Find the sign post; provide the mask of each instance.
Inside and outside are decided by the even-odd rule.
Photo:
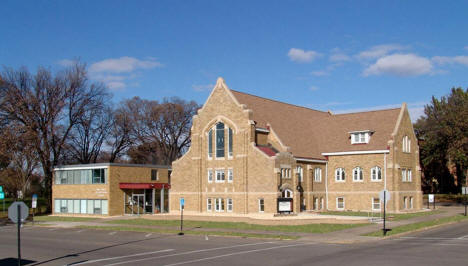
[[[3,191],[3,187],[1,185],[0,188],[0,199],[2,199],[3,203],[3,207],[2,212],[4,213],[6,212],[5,205],[5,195]]]
[[[384,189],[385,190],[380,191],[379,196],[380,200],[383,201],[383,227],[382,232],[383,230],[383,235],[386,236],[387,232],[393,230],[391,229],[386,228],[386,204],[390,199],[390,194],[388,190]]]
[[[33,218],[32,223],[34,226],[34,218],[35,210],[37,206],[37,194],[33,194],[32,196],[32,200],[31,207],[33,210],[32,209]]]
[[[183,230],[183,212],[185,203],[184,198],[180,198],[180,202],[181,216],[180,231],[178,234],[179,235],[184,235]]]
[[[465,195],[464,206],[465,207],[464,210],[464,216],[467,216],[467,212],[468,196],[468,187],[462,187],[462,194]]]
[[[28,217],[29,213],[29,209],[25,203],[23,202],[13,202],[15,203],[11,204],[8,210],[8,216],[9,218],[12,222],[17,223],[17,234],[18,256],[18,265],[21,266],[21,246],[20,233],[21,223]]]
[[[435,210],[435,199],[434,194],[428,194],[428,209],[430,209],[430,203],[433,203],[433,207]]]

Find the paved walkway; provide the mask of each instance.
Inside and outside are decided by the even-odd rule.
[[[348,243],[372,241],[381,239],[377,237],[373,237],[361,236],[364,234],[371,233],[382,229],[382,223],[374,223],[368,225],[360,226],[328,233],[303,233],[289,232],[273,231],[251,230],[216,228],[186,228],[186,230],[199,231],[207,232],[208,236],[210,231],[227,231],[244,233],[263,234],[299,236],[303,241],[308,241],[334,243]],[[71,228],[79,226],[110,226],[129,227],[150,228],[154,228],[172,230],[178,230],[179,226],[159,226],[137,225],[117,224],[107,223],[113,220],[130,219],[136,218],[133,216],[124,216],[122,217],[115,217],[96,220],[98,221],[78,222],[42,222],[53,227],[58,227]],[[463,207],[438,207],[437,209],[442,211],[442,212],[430,215],[421,216],[403,220],[395,221],[387,221],[387,228],[392,228],[403,225],[432,220],[445,217],[453,216],[457,214],[463,213]],[[172,220],[175,218],[168,215],[167,218]],[[190,216],[187,220],[193,220]],[[349,218],[349,216],[346,217],[340,216],[344,218]]]

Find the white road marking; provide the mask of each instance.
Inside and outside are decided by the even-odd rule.
[[[435,237],[400,237],[400,239],[404,239],[421,240],[468,240],[468,239],[462,237],[457,238],[453,238]]]
[[[114,232],[110,232],[109,235],[113,235],[117,233],[115,230]]]
[[[459,237],[458,239],[463,239],[468,238],[468,235],[464,235],[466,236]]]
[[[231,253],[220,255],[209,257],[198,259],[169,264],[164,265],[167,266],[173,266],[178,265],[187,264],[209,260],[225,257],[237,255],[251,253],[264,251],[276,249],[281,248],[295,247],[300,246],[313,245],[313,243],[303,243],[301,244],[285,245],[272,247],[260,249],[256,249],[245,251]]]
[[[59,228],[51,228],[47,230],[51,231],[54,231],[58,229]]]
[[[147,237],[148,237],[152,235],[152,233],[148,233],[148,234],[144,236]]]
[[[139,262],[140,261],[151,260],[159,258],[163,258],[177,256],[190,254],[203,252],[208,251],[219,250],[232,248],[239,247],[250,246],[266,244],[270,244],[277,243],[272,241],[270,242],[264,242],[245,244],[241,244],[237,245],[229,246],[214,248],[195,250],[184,252],[166,255],[149,258],[140,259],[136,260],[132,260],[121,262],[111,264],[107,264],[106,266],[117,265],[131,263]]]
[[[164,250],[154,251],[150,252],[140,253],[123,256],[113,257],[106,258],[93,260],[87,261],[86,262],[67,264],[70,265],[80,265],[98,262],[109,260],[113,260],[118,259],[130,257],[140,256],[158,253],[167,252],[173,251],[175,249],[166,249]]]
[[[86,229],[83,229],[78,231],[75,233],[80,233],[84,231],[86,231]]]

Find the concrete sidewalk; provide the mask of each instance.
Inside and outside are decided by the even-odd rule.
[[[287,235],[300,237],[300,241],[307,241],[331,243],[350,243],[375,241],[382,238],[376,237],[361,236],[365,234],[374,232],[382,229],[382,223],[372,223],[372,224],[360,226],[328,233],[308,233],[290,232],[276,231],[254,230],[249,230],[225,228],[187,228],[184,230],[199,231],[206,232],[208,236],[213,231],[233,232],[272,235]],[[178,230],[179,226],[161,226],[139,225],[117,224],[107,223],[113,220],[128,219],[134,219],[134,216],[127,216],[123,217],[116,217],[101,219],[96,221],[76,222],[42,222],[52,227],[71,228],[81,226],[115,226],[124,227],[153,228],[169,230]],[[463,213],[463,207],[440,207],[436,208],[442,212],[430,215],[416,217],[404,220],[394,221],[386,221],[387,228],[392,228],[403,225],[427,221],[447,217],[453,216],[457,214]],[[171,216],[167,215],[168,220],[174,220],[176,216]],[[184,217],[188,220],[197,220],[191,217]],[[237,222],[230,219],[229,222]],[[289,225],[295,224],[289,221]],[[340,216],[346,218],[350,216]],[[149,217],[143,217],[146,219]]]

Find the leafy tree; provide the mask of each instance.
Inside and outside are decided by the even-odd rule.
[[[460,192],[460,187],[466,183],[466,179],[468,164],[468,91],[461,88],[452,88],[450,95],[442,97],[439,99],[433,97],[431,103],[425,106],[425,115],[416,122],[415,127],[419,138],[423,139],[421,146],[421,160],[425,177],[430,182],[435,179],[439,192],[446,193],[454,192],[456,193]],[[454,177],[456,175],[456,186]]]

